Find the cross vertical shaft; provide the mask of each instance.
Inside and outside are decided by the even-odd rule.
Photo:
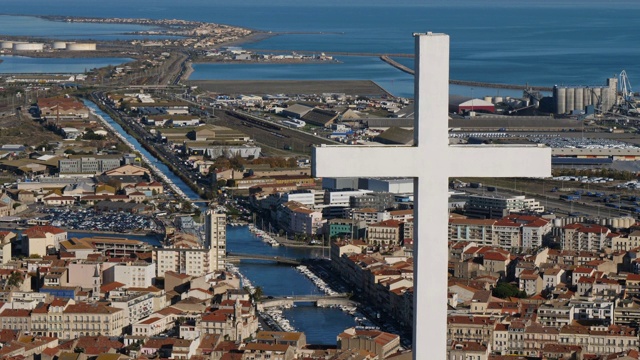
[[[313,148],[312,170],[315,177],[414,177],[414,248],[413,359],[446,359],[447,350],[448,213],[448,181],[451,176],[498,177],[521,176],[542,177],[551,175],[551,149],[534,146],[448,146],[449,38],[446,34],[416,34],[415,111],[414,146],[322,146]]]

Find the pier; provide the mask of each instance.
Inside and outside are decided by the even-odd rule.
[[[528,89],[536,91],[543,91],[550,92],[554,89],[551,87],[509,84],[490,83],[473,81],[458,80],[450,79],[449,82],[450,84],[474,87],[489,88],[505,89],[520,90]],[[413,75],[416,74],[414,70],[396,61],[390,57],[394,55],[381,55],[380,58],[381,60],[398,69],[406,73]]]

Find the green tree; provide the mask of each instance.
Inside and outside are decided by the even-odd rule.
[[[15,272],[12,272],[7,281],[7,285],[10,287],[17,287],[21,285],[23,281],[23,277],[22,273],[18,271],[13,271]]]
[[[499,282],[496,286],[492,291],[492,295],[496,297],[503,298],[511,297],[526,298],[527,296],[525,292],[518,289],[518,287],[510,283],[504,282]]]
[[[256,286],[252,295],[254,301],[259,301],[263,298],[264,294],[263,289],[261,286]]]

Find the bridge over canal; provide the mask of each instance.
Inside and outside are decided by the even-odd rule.
[[[335,295],[309,295],[281,297],[275,297],[271,299],[265,299],[259,302],[257,306],[259,311],[272,307],[291,306],[297,303],[304,303],[313,302],[317,306],[321,307],[328,306],[337,306],[339,305],[353,307],[358,307],[358,303],[349,299],[349,294],[339,294]]]
[[[302,264],[302,259],[291,258],[279,256],[261,255],[230,252],[227,252],[227,260],[232,262],[235,260],[239,261],[242,260],[260,260],[273,261],[279,264],[293,265],[296,266]]]

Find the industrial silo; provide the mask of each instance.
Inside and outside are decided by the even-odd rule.
[[[44,44],[40,43],[15,43],[13,47],[13,50],[18,51],[43,51],[44,47]]]
[[[620,219],[618,218],[614,218],[616,219],[613,219],[612,223],[612,227],[617,229],[620,228]]]
[[[490,96],[485,96],[484,98],[484,102],[485,101],[489,103],[492,103],[492,97]]]
[[[591,105],[592,105],[591,96],[591,88],[587,87],[588,88],[584,88],[583,95],[583,106],[585,107]]]
[[[562,87],[559,87],[555,86],[554,89],[554,96],[556,113],[558,114],[562,114],[566,113],[566,88]]]
[[[571,87],[570,87],[566,89],[566,98],[565,107],[566,113],[569,113],[575,109],[575,88]]]
[[[503,101],[503,97],[499,96],[497,96],[493,98],[493,103],[495,104],[502,103]]]
[[[67,48],[67,43],[62,41],[54,41],[52,45],[52,48],[55,50],[63,50]]]
[[[575,90],[574,105],[574,109],[581,110],[585,109],[584,108],[583,98],[584,90],[582,87],[576,87]]]
[[[601,110],[604,111],[609,111],[613,105],[613,102],[610,101],[610,92],[611,92],[609,88],[606,87],[601,89]]]
[[[95,51],[96,49],[96,43],[71,43],[67,45],[67,50],[70,51]]]
[[[602,92],[602,88],[601,87],[591,88],[591,101],[594,106],[597,107],[599,104]]]

